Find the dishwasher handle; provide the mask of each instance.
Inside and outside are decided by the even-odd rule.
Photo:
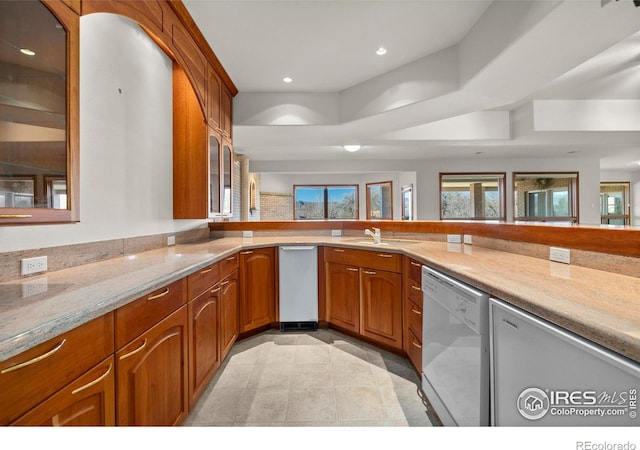
[[[317,247],[313,246],[279,246],[280,250],[287,251],[306,251],[313,250]]]

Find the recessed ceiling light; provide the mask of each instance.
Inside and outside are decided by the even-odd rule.
[[[288,76],[287,76],[283,78],[283,82],[287,83],[291,83],[293,80],[293,78]]]
[[[385,55],[387,53],[387,49],[383,47],[380,47],[376,50],[376,54],[379,56]]]
[[[22,48],[21,47],[20,52],[28,56],[35,56],[36,53],[33,51],[27,48]]]
[[[356,144],[352,144],[348,145],[343,145],[344,150],[348,151],[349,152],[355,152],[359,150],[360,150],[361,146]]]

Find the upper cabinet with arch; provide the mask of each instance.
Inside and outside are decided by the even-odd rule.
[[[208,173],[209,167],[219,172],[224,162],[222,149],[218,150],[219,163],[211,162],[211,156],[217,153],[210,148],[210,142],[231,141],[231,102],[237,90],[181,1],[165,0],[57,0],[23,1],[0,1],[0,225],[14,224],[79,222],[79,16],[95,13],[110,13],[125,16],[137,22],[142,28],[174,62],[180,81],[174,91],[174,110],[189,110],[189,115],[174,123],[174,131],[190,138],[174,140],[174,164],[184,169],[174,180],[174,188],[180,192],[174,196],[174,218],[208,218],[220,213],[220,199],[209,199],[217,190],[209,188],[210,180],[219,175]],[[191,202],[195,199],[203,205],[175,205],[178,201]],[[225,189],[221,184],[218,195],[223,195]]]
[[[0,9],[0,225],[34,223],[75,222],[79,220],[78,134],[79,114],[78,106],[79,28],[79,16],[64,3],[57,1],[38,2],[32,1],[1,1]]]

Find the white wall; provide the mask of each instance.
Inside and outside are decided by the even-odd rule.
[[[172,219],[172,62],[137,25],[125,18],[108,14],[93,14],[80,17],[80,223],[72,224],[0,227],[0,252],[19,250],[179,231],[206,226],[206,221],[176,221]]]
[[[363,174],[370,173],[376,177],[381,172],[390,173],[415,171],[414,196],[417,220],[439,220],[439,172],[506,172],[507,194],[507,220],[512,220],[513,212],[512,173],[517,172],[548,171],[552,172],[565,171],[579,171],[579,204],[580,224],[599,224],[599,187],[600,175],[598,158],[552,158],[546,159],[536,158],[484,158],[480,157],[467,159],[431,159],[419,160],[317,161],[311,164],[307,161],[279,161],[275,162],[259,161],[251,163],[251,171],[261,173],[262,179],[270,172],[290,172],[305,173],[304,177],[311,177],[314,172],[359,172]],[[396,183],[394,178],[394,211],[396,204]],[[398,187],[402,184],[410,184],[403,180],[398,182]],[[267,191],[263,183],[262,190]]]
[[[408,184],[416,184],[415,172],[378,172],[374,173],[260,173],[261,182],[260,189],[263,192],[293,193],[293,185],[316,185],[320,184],[337,185],[359,185],[359,219],[366,220],[366,183],[392,181],[393,215],[393,220],[401,220],[402,211],[401,194],[401,186]]]

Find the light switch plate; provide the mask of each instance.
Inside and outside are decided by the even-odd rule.
[[[568,249],[554,247],[550,247],[550,260],[553,261],[568,264],[570,264],[570,250]]]

